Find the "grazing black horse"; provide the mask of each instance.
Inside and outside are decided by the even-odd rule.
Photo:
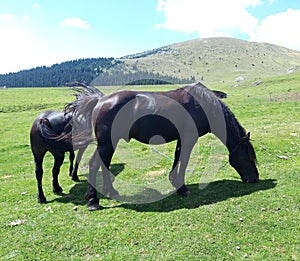
[[[69,174],[74,181],[79,181],[78,174],[78,166],[84,152],[89,144],[93,139],[89,132],[80,140],[74,141],[73,132],[73,125],[79,124],[86,129],[90,129],[88,121],[90,122],[89,115],[85,115],[79,119],[78,117],[75,122],[71,114],[60,111],[49,110],[42,113],[34,120],[30,133],[30,137],[31,149],[34,157],[35,165],[35,171],[38,188],[38,203],[45,203],[46,199],[42,187],[43,168],[42,166],[44,157],[47,151],[51,152],[54,158],[54,165],[52,170],[53,178],[53,190],[56,194],[62,192],[62,189],[59,184],[58,179],[60,168],[63,163],[66,152],[69,152],[70,165]],[[74,84],[84,87],[84,89],[74,88],[76,98],[80,98],[85,92],[98,97],[104,96],[105,95],[96,89],[90,89],[90,87],[81,82],[75,82]],[[78,150],[75,165],[73,164],[75,156],[74,150]]]
[[[208,133],[214,133],[229,150],[229,162],[236,170],[244,182],[253,183],[258,181],[259,175],[256,166],[256,157],[254,149],[250,142],[250,133],[246,132],[226,105],[218,99],[216,95],[200,83],[196,83],[174,90],[163,92],[119,91],[100,98],[93,96],[86,95],[67,105],[65,111],[69,113],[73,113],[73,117],[80,117],[92,109],[92,119],[97,142],[97,148],[89,163],[89,185],[86,197],[88,204],[89,210],[95,210],[100,208],[96,188],[96,174],[101,165],[103,178],[103,193],[112,197],[117,197],[118,193],[113,187],[109,170],[111,160],[119,140],[123,139],[128,142],[133,138],[143,143],[150,144],[160,144],[177,140],[174,163],[169,174],[169,180],[180,195],[186,195],[190,193],[185,184],[184,177],[191,152],[198,138]]]

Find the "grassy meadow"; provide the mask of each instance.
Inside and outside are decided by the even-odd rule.
[[[126,183],[149,184],[148,190],[156,190],[151,184],[160,184],[166,179],[175,147],[175,143],[160,148],[164,155],[153,154],[149,147],[133,141],[129,144],[120,144],[120,152],[113,159],[112,172],[116,174],[115,183],[125,201],[118,201],[100,197],[101,210],[92,212],[87,211],[84,195],[87,187],[86,181],[88,154],[84,157],[79,174],[81,182],[75,183],[68,176],[68,159],[66,158],[60,173],[60,184],[64,190],[64,195],[56,195],[52,192],[51,171],[53,160],[51,155],[47,153],[44,163],[44,174],[43,185],[48,204],[38,204],[33,158],[30,148],[29,133],[32,122],[39,113],[48,109],[63,109],[65,103],[72,100],[71,91],[66,88],[29,88],[0,90],[0,235],[0,260],[245,260],[300,260],[299,234],[300,172],[300,74],[296,73],[286,76],[264,79],[258,86],[246,81],[236,88],[225,84],[208,87],[228,92],[228,98],[224,101],[234,113],[241,125],[251,132],[251,139],[256,151],[259,164],[260,182],[256,184],[243,184],[234,169],[227,163],[227,154],[224,148],[217,151],[219,162],[216,173],[207,179],[205,170],[210,169],[211,144],[215,144],[212,136],[201,137],[194,150],[187,178],[187,184],[192,193],[190,197],[183,198],[171,193],[158,201],[143,204],[134,200],[134,195],[129,194],[142,193],[139,198],[147,196],[147,191],[126,191]],[[148,87],[152,90],[174,88],[174,86]],[[151,156],[155,155],[155,163],[147,164],[153,160]],[[104,92],[110,92],[110,88],[104,88]]]

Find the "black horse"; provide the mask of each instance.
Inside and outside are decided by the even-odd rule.
[[[61,111],[54,111],[50,110],[44,112],[37,117],[33,123],[30,133],[30,137],[31,149],[34,157],[35,165],[35,171],[38,187],[38,202],[45,203],[46,199],[43,192],[42,185],[43,170],[42,166],[44,157],[47,151],[51,152],[54,158],[54,165],[52,170],[53,178],[53,192],[58,193],[63,192],[58,182],[58,177],[61,165],[64,163],[65,152],[69,152],[70,165],[69,170],[69,174],[72,178],[72,180],[77,181],[79,180],[77,173],[78,169],[78,165],[88,144],[86,144],[79,149],[74,168],[74,164],[75,155],[73,145],[68,139],[54,140],[61,135],[70,134],[72,131],[71,120],[72,122],[72,116]]]
[[[208,133],[212,133],[217,136],[228,149],[229,153],[229,162],[236,170],[244,182],[253,183],[258,181],[259,175],[256,166],[256,157],[254,149],[250,142],[250,133],[246,132],[226,105],[218,99],[216,95],[200,83],[196,83],[174,90],[163,92],[120,91],[100,98],[93,96],[86,95],[67,105],[65,111],[69,113],[73,113],[73,117],[81,117],[88,112],[92,111],[92,119],[97,142],[97,148],[89,163],[89,186],[86,194],[89,210],[95,210],[100,208],[96,188],[96,175],[101,165],[103,178],[103,184],[102,193],[111,197],[117,197],[118,193],[113,187],[109,169],[111,160],[119,140],[123,139],[128,142],[133,138],[143,143],[150,144],[160,144],[177,140],[174,162],[168,178],[179,194],[186,195],[190,193],[185,184],[185,172],[191,152],[198,138]]]
[[[45,203],[46,199],[42,189],[43,167],[42,167],[44,156],[48,150],[54,157],[54,165],[52,169],[53,181],[53,190],[56,194],[62,192],[62,189],[59,184],[58,179],[60,168],[63,163],[66,152],[69,152],[70,165],[69,170],[69,174],[74,181],[79,181],[78,174],[78,166],[83,154],[87,147],[93,140],[89,131],[85,136],[81,135],[81,140],[76,139],[76,134],[74,137],[73,128],[74,125],[79,124],[87,129],[92,129],[89,126],[90,122],[89,115],[78,118],[74,121],[71,114],[60,111],[49,110],[42,113],[34,120],[30,133],[30,137],[31,149],[34,157],[35,165],[35,171],[38,188],[38,203]],[[74,88],[76,98],[80,98],[86,91],[90,96],[93,95],[99,97],[104,96],[104,94],[96,89],[90,89],[90,87],[81,82],[76,82],[72,84],[79,85],[85,89]],[[75,155],[74,150],[78,150],[75,165],[74,164]]]

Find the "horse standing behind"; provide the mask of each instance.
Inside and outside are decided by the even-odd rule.
[[[38,189],[38,203],[46,203],[46,198],[42,189],[43,167],[43,160],[46,153],[48,151],[54,156],[54,165],[52,169],[53,180],[52,181],[54,193],[59,193],[63,191],[59,184],[58,179],[60,168],[63,163],[66,152],[69,152],[70,165],[69,170],[69,174],[74,181],[79,181],[78,174],[78,166],[84,152],[89,144],[93,139],[91,135],[91,130],[89,114],[83,116],[74,120],[71,114],[58,111],[49,110],[42,113],[35,119],[31,127],[30,136],[31,149],[34,157],[35,165],[35,171]],[[74,83],[81,86],[85,89],[74,88],[76,92],[76,99],[79,99],[86,92],[98,97],[104,96],[104,94],[95,88],[89,89],[90,87],[83,83],[79,82]],[[73,125],[77,124],[83,126],[86,130],[90,130],[90,132],[86,132],[84,136],[81,134],[81,140],[74,140],[73,134]],[[74,150],[78,150],[75,165],[74,164],[75,155]]]

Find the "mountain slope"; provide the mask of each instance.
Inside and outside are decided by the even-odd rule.
[[[255,79],[262,77],[286,74],[296,70],[300,69],[300,52],[277,46],[265,43],[258,43],[229,38],[209,38],[205,39],[198,39],[167,46],[139,54],[123,57],[122,61],[127,65],[127,70],[136,70],[149,71],[165,75],[175,76],[179,78],[190,78],[194,76],[196,81],[201,80],[208,82],[231,82],[244,79]]]

